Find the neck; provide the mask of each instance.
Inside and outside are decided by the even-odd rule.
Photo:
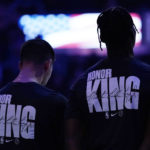
[[[130,48],[126,46],[124,46],[112,45],[114,46],[110,45],[112,46],[107,45],[107,50],[109,59],[110,58],[130,58],[134,56],[133,52],[133,48]]]
[[[34,82],[40,84],[42,83],[40,82],[42,82],[40,78],[37,78],[35,74],[36,74],[34,70],[33,72],[33,69],[29,68],[23,68],[23,70],[22,68],[20,72],[14,81],[12,82],[23,82],[21,83]]]

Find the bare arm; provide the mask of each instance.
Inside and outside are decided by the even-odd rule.
[[[77,119],[70,119],[66,121],[65,126],[65,140],[66,150],[78,150],[82,149],[80,147],[81,131],[81,128],[80,121]]]
[[[149,118],[149,122],[148,121],[147,130],[146,130],[145,137],[143,142],[139,150],[150,150],[150,118]],[[149,116],[150,117],[150,116]]]

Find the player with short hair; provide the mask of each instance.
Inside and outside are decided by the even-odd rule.
[[[97,23],[97,28],[100,45],[102,41],[106,44],[108,57],[105,59],[98,62],[87,70],[78,80],[71,90],[70,97],[66,114],[66,145],[68,150],[150,150],[150,133],[147,128],[150,126],[148,123],[150,112],[150,66],[134,58],[133,48],[135,44],[135,39],[137,30],[130,15],[126,9],[119,7],[111,8],[104,11],[98,16]]]
[[[63,119],[64,111],[66,103],[66,98],[60,94],[54,91],[43,86],[46,85],[51,75],[55,56],[53,49],[50,44],[43,40],[39,39],[28,40],[28,41],[24,43],[21,49],[20,62],[20,71],[18,75],[15,80],[9,83],[0,90],[0,150],[43,150],[47,149],[54,150],[63,149]]]

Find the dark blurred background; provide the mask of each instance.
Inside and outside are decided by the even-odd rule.
[[[100,12],[105,9],[109,7],[118,6],[122,6],[126,8],[131,12],[137,13],[141,16],[142,22],[142,38],[141,45],[137,48],[145,53],[135,54],[138,58],[150,64],[150,0],[89,0],[0,0],[0,87],[13,80],[16,76],[19,70],[18,67],[20,48],[21,44],[25,41],[25,36],[23,32],[18,25],[18,21],[22,15],[27,14],[55,14],[62,13],[69,14],[86,13],[90,13]],[[47,86],[48,87],[56,90],[67,96],[68,95],[68,91],[70,87],[81,74],[90,66],[94,64],[99,60],[107,56],[101,56],[101,51],[97,49],[97,52],[84,54],[77,53],[73,53],[73,51],[78,51],[74,49],[70,49],[69,53],[64,49],[61,50],[55,49],[56,55],[56,61],[54,65],[54,70],[51,78]],[[79,50],[82,51],[82,49]]]

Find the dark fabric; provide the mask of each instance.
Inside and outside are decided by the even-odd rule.
[[[84,129],[83,146],[87,150],[138,150],[139,147],[143,139],[146,128],[148,117],[150,110],[150,66],[133,58],[124,58],[122,59],[113,59],[115,60],[106,59],[97,63],[97,64],[88,69],[79,79],[76,83],[71,90],[69,100],[65,117],[66,119],[75,118],[80,120],[83,125]]]
[[[63,149],[64,145],[63,129],[64,121],[64,111],[66,104],[66,98],[60,94],[56,92],[33,82],[27,83],[10,83],[0,90],[0,149],[3,150],[58,150]]]

